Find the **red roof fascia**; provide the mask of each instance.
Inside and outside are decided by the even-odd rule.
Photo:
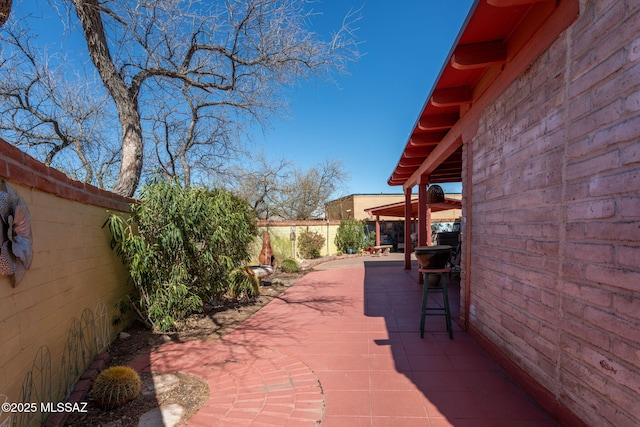
[[[450,136],[450,130],[472,111],[480,99],[487,105],[485,93],[490,92],[494,99],[519,72],[504,73],[513,63],[518,63],[513,68],[522,67],[522,60],[515,60],[523,51],[529,64],[545,48],[574,20],[578,12],[578,0],[477,0],[471,9],[435,84],[421,111],[395,169],[388,181],[388,185],[415,185],[418,176],[428,176],[429,183],[460,182],[462,169],[460,132]],[[504,87],[500,89],[491,88],[496,80]],[[432,165],[428,168],[424,166],[430,155]],[[441,146],[444,140],[448,141],[447,146]],[[553,34],[537,34],[547,33],[550,28]]]

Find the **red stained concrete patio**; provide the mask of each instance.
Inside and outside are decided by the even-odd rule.
[[[206,378],[210,389],[210,400],[184,425],[189,426],[335,426],[342,427],[373,426],[467,426],[471,427],[556,426],[555,422],[503,374],[501,370],[457,324],[459,286],[453,285],[450,290],[454,316],[454,340],[449,339],[443,317],[428,317],[424,340],[419,337],[421,289],[417,282],[417,269],[405,272],[400,253],[385,257],[364,257],[330,262],[316,267],[317,271],[307,275],[218,343],[190,342],[168,344],[133,364],[136,368],[162,372],[187,372]]]

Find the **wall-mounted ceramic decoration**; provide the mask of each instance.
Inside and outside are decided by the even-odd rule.
[[[0,218],[2,222],[2,229],[1,234],[2,244],[0,250],[0,275],[11,275],[13,287],[17,286],[24,276],[26,271],[31,265],[33,255],[32,248],[32,236],[30,218],[30,213],[23,198],[18,195],[5,181],[0,181]]]

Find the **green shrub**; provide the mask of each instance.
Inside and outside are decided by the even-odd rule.
[[[282,261],[281,268],[282,271],[288,273],[293,273],[298,271],[299,269],[297,262],[293,259],[287,258]]]
[[[359,252],[366,246],[370,245],[370,240],[365,230],[367,220],[359,220],[352,218],[346,220],[342,220],[338,228],[334,242],[339,250],[344,253]]]
[[[320,252],[325,242],[325,238],[320,234],[316,232],[304,230],[299,233],[298,240],[298,247],[300,251],[301,256],[306,259],[312,259],[320,257]]]
[[[201,309],[203,302],[227,292],[229,274],[249,259],[248,246],[256,234],[255,214],[248,204],[227,191],[200,188],[184,189],[175,182],[168,182],[157,179],[142,189],[140,202],[133,205],[131,215],[126,219],[112,214],[107,222],[112,237],[111,246],[129,268],[130,276],[139,295],[138,310],[153,327],[165,331],[172,328],[175,321]]]

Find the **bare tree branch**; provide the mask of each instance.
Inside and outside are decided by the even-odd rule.
[[[270,116],[282,112],[287,105],[281,88],[313,75],[331,79],[332,73],[344,73],[348,63],[358,58],[358,46],[352,33],[358,14],[349,14],[333,36],[325,40],[310,30],[309,23],[315,14],[306,0],[229,0],[223,3],[198,0],[69,0],[70,11],[75,12],[86,42],[86,53],[111,101],[100,105],[108,111],[104,116],[117,118],[119,125],[120,166],[114,190],[125,195],[133,195],[145,170],[144,161],[149,162],[145,171],[160,169],[171,175],[181,174],[188,186],[196,169],[199,175],[206,173],[205,159],[221,169],[224,158],[244,149],[238,134],[251,122],[267,123]],[[7,40],[15,33],[20,36],[12,42],[11,59],[2,57],[1,66],[32,70],[22,81],[0,95],[5,100],[11,100],[12,107],[1,111],[2,131],[12,132],[16,135],[31,134],[30,144],[50,145],[46,155],[51,160],[72,149],[78,162],[106,177],[103,166],[111,164],[114,140],[112,135],[104,142],[95,141],[96,133],[81,132],[82,138],[77,137],[61,124],[70,122],[71,112],[50,93],[38,92],[51,68],[29,46],[31,34],[8,31],[3,27],[0,31]],[[51,131],[46,137],[37,138],[35,132],[42,125]],[[100,156],[93,155],[89,148],[103,147]],[[77,72],[78,80],[86,79],[90,73]],[[93,163],[95,156],[103,159],[102,167]],[[78,64],[71,60],[65,67],[72,67]],[[84,121],[99,120],[85,116]]]

